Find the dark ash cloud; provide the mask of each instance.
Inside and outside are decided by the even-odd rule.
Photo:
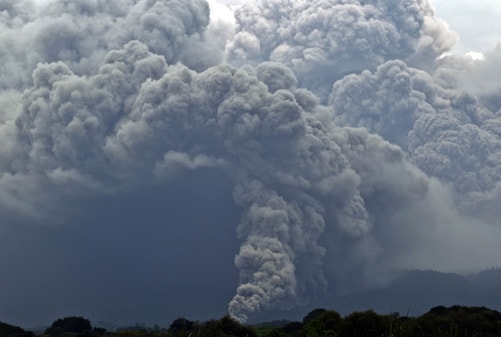
[[[495,265],[499,261],[497,224],[500,178],[499,86],[496,81],[481,82],[496,65],[498,49],[479,62],[460,56],[440,56],[454,43],[454,35],[434,16],[428,1],[273,1],[244,4],[235,9],[236,29],[232,34],[230,25],[211,26],[209,5],[204,1],[53,1],[36,6],[30,1],[0,3],[3,44],[11,47],[0,54],[0,185],[0,216],[4,254],[0,262],[8,268],[25,267],[10,274],[3,293],[28,287],[31,282],[15,283],[41,272],[37,266],[46,262],[47,273],[32,291],[57,279],[46,295],[54,297],[51,314],[74,308],[98,317],[134,319],[134,312],[120,309],[128,306],[122,294],[136,291],[138,297],[171,299],[173,305],[186,300],[180,315],[190,316],[190,307],[204,301],[220,308],[222,297],[231,315],[243,321],[267,310],[292,308],[316,301],[327,293],[351,292],[378,282],[382,271],[397,268],[433,268],[450,271],[463,271]],[[17,307],[9,317],[20,322],[41,322],[40,314]],[[64,269],[81,276],[81,266],[93,271],[86,288],[78,278],[65,280]],[[206,287],[219,283],[209,276],[208,264],[226,279],[211,298]],[[158,302],[153,306],[164,315],[178,315]],[[17,245],[27,247],[21,257],[10,258]],[[103,301],[105,297],[122,299],[117,307]],[[37,294],[37,308],[41,308],[46,298]],[[9,295],[6,308],[15,306],[16,299]],[[210,309],[200,308],[198,315],[205,317]],[[140,300],[139,310],[147,307],[147,299]],[[93,313],[91,300],[100,303]]]
[[[319,0],[315,1],[262,1],[246,3],[236,10],[235,15],[237,26],[235,36],[227,45],[227,60],[235,64],[255,64],[269,60],[279,62],[291,67],[297,75],[300,84],[313,90],[323,98],[329,95],[329,87],[337,80],[347,74],[359,72],[365,69],[373,70],[386,61],[394,59],[408,60],[413,63],[426,63],[433,60],[454,45],[455,37],[443,23],[433,17],[433,12],[428,1],[338,1]]]

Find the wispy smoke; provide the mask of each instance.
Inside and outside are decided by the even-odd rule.
[[[302,305],[330,290],[350,289],[350,277],[363,270],[369,283],[371,271],[398,267],[467,270],[496,264],[499,259],[498,205],[501,197],[501,88],[490,70],[499,65],[500,47],[479,62],[460,56],[439,57],[453,45],[456,38],[443,22],[435,18],[427,0],[392,1],[257,1],[235,8],[236,28],[224,21],[210,23],[209,5],[203,0],[77,1],[54,0],[38,7],[29,1],[0,1],[1,44],[7,46],[0,55],[0,216],[3,221],[63,224],[72,212],[64,205],[83,196],[118,195],[141,187],[167,184],[189,172],[213,169],[222,171],[234,185],[233,200],[243,212],[235,233],[242,244],[234,262],[240,272],[237,292],[229,304],[229,313],[242,321],[261,311]]]

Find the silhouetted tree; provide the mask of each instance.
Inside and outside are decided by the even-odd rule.
[[[182,336],[188,336],[188,334],[192,332],[196,325],[196,323],[185,318],[178,318],[173,321],[170,325],[168,331],[171,335],[175,337]]]
[[[34,334],[19,327],[0,322],[0,337],[34,337]]]
[[[200,336],[209,337],[257,337],[256,332],[250,327],[241,325],[240,323],[229,316],[225,316],[219,320],[212,320],[205,323],[202,327],[201,331]]]
[[[482,307],[476,307],[454,306],[447,308],[441,306],[433,308],[427,313],[417,318],[414,330],[416,336],[421,335],[437,336],[444,335],[469,336],[501,336],[501,314],[496,311]]]
[[[343,320],[340,315],[336,311],[330,310],[317,310],[309,313],[303,320],[303,322],[307,322],[303,326],[302,330],[302,334],[310,337],[331,336],[336,336],[338,332]]]
[[[73,316],[71,317],[67,317],[60,319],[56,320],[44,333],[52,337],[63,337],[63,334],[68,333],[72,333],[79,337],[83,337],[92,336],[92,328],[91,324],[89,320],[82,317],[77,317]]]
[[[362,312],[356,312],[349,315],[345,318],[340,326],[339,337],[350,337],[355,336],[362,337],[385,336],[389,330],[389,325],[385,321],[385,317],[376,314],[373,310]]]
[[[317,318],[325,312],[327,311],[327,309],[319,308],[318,308],[309,312],[303,319],[303,324],[305,324]]]

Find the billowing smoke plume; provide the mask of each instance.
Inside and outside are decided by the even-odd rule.
[[[414,63],[428,64],[454,44],[455,36],[445,28],[444,24],[433,17],[433,11],[427,1],[359,1],[355,0],[347,1],[324,0],[306,1],[263,1],[246,3],[235,11],[237,30],[234,37],[227,45],[227,55],[229,62],[239,64],[255,64],[268,60],[279,62],[291,67],[297,75],[301,85],[309,88],[324,98],[329,94],[329,87],[338,79],[347,74],[368,69],[372,70],[385,61],[395,59],[409,60]]]
[[[421,268],[469,269],[498,264],[499,228],[495,221],[501,196],[501,90],[493,74],[485,89],[483,79],[500,57],[499,47],[479,63],[460,56],[437,58],[452,46],[456,38],[434,14],[427,0],[392,1],[260,1],[242,5],[235,10],[236,30],[220,22],[221,31],[209,25],[210,9],[204,0],[77,1],[55,0],[38,7],[29,1],[0,1],[2,45],[9,46],[0,55],[0,202],[0,216],[9,223],[28,221],[63,225],[72,212],[64,205],[83,196],[116,195],[147,186],[167,184],[190,172],[212,169],[222,171],[233,184],[233,200],[243,212],[235,233],[242,244],[234,260],[239,272],[239,282],[228,312],[242,321],[263,310],[299,306],[329,291],[349,289],[349,278],[363,271],[367,276],[363,282],[370,282],[371,271],[400,267]]]
[[[335,83],[330,100],[336,112],[335,120],[340,124],[367,128],[371,132],[376,133],[397,144],[407,151],[409,159],[429,175],[440,178],[444,182],[451,183],[457,193],[457,198],[463,202],[476,203],[479,199],[477,192],[485,192],[492,191],[501,177],[500,156],[501,152],[501,140],[495,126],[499,123],[498,108],[495,102],[497,98],[496,88],[485,88],[485,91],[476,95],[474,91],[468,93],[456,88],[444,88],[430,75],[420,70],[408,67],[402,61],[390,61],[380,66],[374,74],[366,71],[358,75],[350,75]],[[456,75],[459,82],[465,75],[479,71],[488,64],[487,61],[478,66],[470,64],[472,68]]]

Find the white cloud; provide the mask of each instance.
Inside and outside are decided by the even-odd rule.
[[[452,30],[456,31],[459,35],[460,39],[454,51],[465,53],[472,51],[479,52],[484,52],[493,49],[501,40],[501,3],[497,0],[433,0],[432,2],[436,15],[448,22]]]
[[[233,15],[233,11],[230,9],[231,1],[226,1],[208,0],[210,7],[211,13],[210,18],[211,16],[211,21],[221,21],[231,25],[235,25],[235,21]]]

